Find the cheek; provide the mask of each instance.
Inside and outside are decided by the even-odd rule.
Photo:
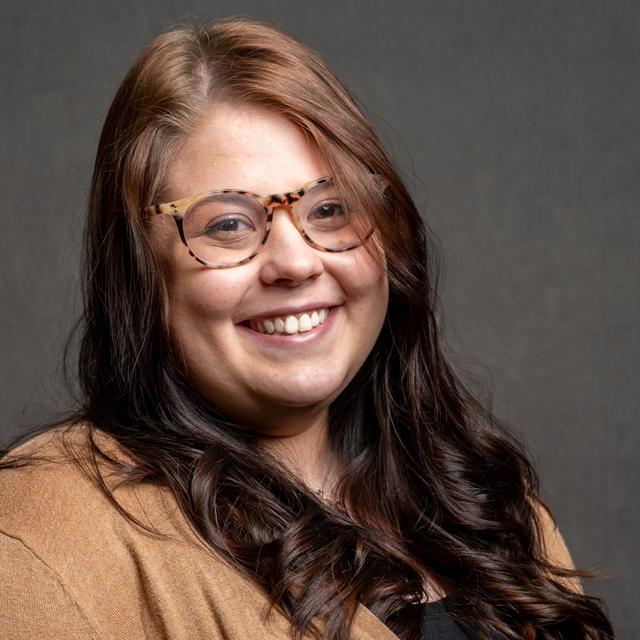
[[[242,293],[246,288],[239,274],[231,272],[231,270],[219,271],[200,269],[196,266],[187,270],[170,274],[167,285],[168,293],[169,321],[174,339],[184,344],[185,341],[196,340],[204,335],[211,337],[230,327],[231,318],[241,299]]]
[[[388,284],[388,278],[384,266],[370,256],[364,251],[356,252],[346,261],[341,264],[341,268],[335,271],[336,277],[339,281],[349,304],[348,308],[351,318],[357,327],[357,342],[361,343],[368,348],[375,342],[384,322],[388,306],[389,289]]]
[[[374,307],[386,310],[388,299],[388,279],[383,262],[371,256],[364,250],[356,250],[341,267],[339,271],[339,278],[343,288],[350,298],[356,301],[361,301]]]

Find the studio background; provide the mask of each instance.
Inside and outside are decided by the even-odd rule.
[[[118,1],[88,2],[4,1],[0,8],[0,71],[2,79],[0,169],[2,232],[0,236],[0,445],[69,405],[61,383],[61,349],[79,311],[78,272],[81,228],[100,128],[117,87],[145,43],[162,30],[185,19],[245,15],[272,20],[321,53],[360,100],[399,165],[431,229],[440,237],[447,266],[440,290],[445,334],[463,367],[472,369],[494,394],[494,409],[527,442],[542,478],[542,486],[578,566],[598,569],[609,577],[586,590],[606,598],[619,639],[632,639],[640,625],[638,606],[639,455],[640,183],[640,4],[632,1],[559,0],[513,1],[317,2]]]

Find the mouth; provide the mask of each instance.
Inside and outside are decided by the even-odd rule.
[[[331,313],[336,307],[323,307],[296,314],[245,320],[239,324],[261,334],[276,336],[294,336],[317,331],[327,320]]]

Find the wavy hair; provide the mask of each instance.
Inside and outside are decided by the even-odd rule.
[[[84,310],[80,325],[79,376],[83,403],[68,420],[86,423],[114,437],[135,462],[110,461],[125,482],[168,485],[192,528],[219,554],[261,587],[292,624],[298,640],[308,631],[320,638],[348,639],[357,607],[361,602],[402,639],[419,637],[422,576],[425,572],[446,590],[449,613],[483,638],[498,633],[510,640],[613,637],[601,600],[572,591],[566,580],[590,574],[554,566],[545,557],[537,503],[541,503],[537,477],[524,450],[453,366],[439,331],[437,315],[438,246],[360,106],[316,53],[276,27],[257,20],[238,19],[175,26],[148,45],[125,77],[110,108],[99,141],[88,206],[84,257]],[[364,365],[330,408],[330,445],[342,468],[334,504],[324,502],[259,446],[256,434],[217,411],[191,385],[171,348],[167,317],[167,295],[160,266],[151,249],[141,208],[162,199],[167,166],[185,139],[212,105],[239,101],[272,109],[302,128],[320,147],[346,200],[372,212],[387,263],[390,302],[383,328]],[[97,485],[126,517],[147,529],[120,505],[98,477]],[[371,173],[383,175],[389,186],[382,195],[372,187]],[[90,443],[94,460],[105,455],[91,434]]]

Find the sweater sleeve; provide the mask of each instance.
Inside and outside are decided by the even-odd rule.
[[[25,640],[31,638],[37,638],[41,640],[60,640],[64,638],[72,638],[76,640],[94,640],[98,637],[93,631],[78,606],[67,592],[57,575],[32,551],[18,539],[0,532],[0,625],[3,640]]]

